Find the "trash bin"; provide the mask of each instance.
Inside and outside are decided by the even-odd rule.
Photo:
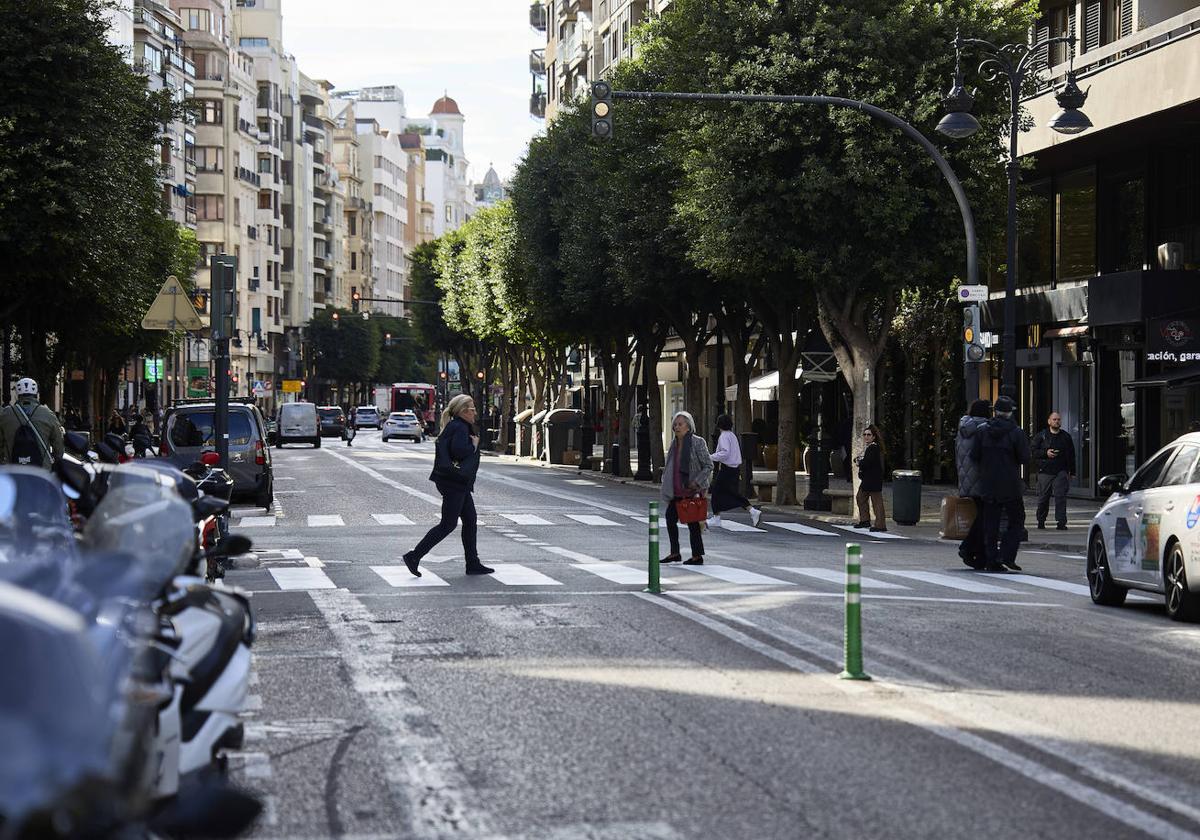
[[[920,521],[921,509],[922,475],[921,471],[905,470],[897,470],[892,473],[893,482],[892,503],[892,518],[894,522],[903,525],[915,525]]]
[[[576,409],[555,409],[547,413],[542,422],[545,429],[547,445],[546,451],[548,462],[552,464],[578,464],[581,453],[582,424],[583,412]]]
[[[529,454],[536,459],[542,460],[546,459],[545,430],[543,420],[550,411],[546,409],[542,409],[529,418],[530,437],[531,441]]]
[[[515,415],[514,419],[515,439],[516,444],[515,453],[520,456],[527,456],[531,455],[533,433],[530,419],[534,413],[533,408],[527,408]]]

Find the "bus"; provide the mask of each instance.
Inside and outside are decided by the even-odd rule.
[[[412,410],[425,425],[427,434],[435,435],[437,422],[436,409],[436,391],[434,385],[425,383],[394,383],[390,385],[380,385],[375,388],[376,404],[384,420],[389,412]]]

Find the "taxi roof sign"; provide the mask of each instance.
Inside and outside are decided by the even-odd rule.
[[[170,274],[141,322],[143,328],[149,330],[202,330],[203,324],[190,298],[177,277]]]

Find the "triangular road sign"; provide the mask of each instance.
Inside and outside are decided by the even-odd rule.
[[[170,275],[166,280],[142,321],[142,328],[150,330],[200,330],[203,326],[201,319],[182,285],[176,276]]]

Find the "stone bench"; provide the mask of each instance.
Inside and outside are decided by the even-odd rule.
[[[852,507],[853,493],[849,490],[827,488],[822,491],[823,496],[831,500],[831,512],[837,514],[852,515]]]
[[[756,496],[760,501],[767,502],[772,502],[773,498],[774,488],[777,482],[774,476],[769,478],[753,478],[751,482]]]

